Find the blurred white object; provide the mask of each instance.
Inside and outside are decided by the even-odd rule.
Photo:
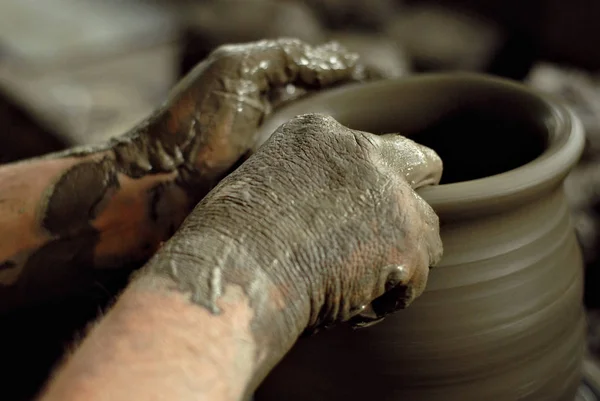
[[[316,11],[327,26],[332,29],[351,29],[376,31],[385,25],[396,13],[400,5],[398,0],[302,0],[308,5]]]
[[[355,33],[349,32],[335,32],[330,35],[331,39],[337,41],[349,50],[359,54],[364,63],[375,69],[387,78],[399,77],[410,73],[410,64],[408,57],[399,44],[381,35]]]
[[[391,21],[386,30],[389,36],[401,44],[415,63],[428,69],[445,70],[469,70],[476,71],[485,68],[501,45],[504,39],[504,33],[491,22],[439,6],[429,5],[406,7]]]
[[[586,154],[600,156],[600,80],[592,75],[576,69],[563,67],[547,63],[540,63],[534,67],[526,81],[531,86],[539,90],[557,97],[573,109],[585,126],[587,142]]]
[[[600,202],[600,83],[593,75],[573,68],[569,68],[547,63],[540,63],[532,69],[526,81],[528,85],[542,92],[546,93],[563,102],[575,112],[584,125],[586,136],[586,145],[584,156],[580,162],[571,172],[565,181],[565,191],[569,205],[572,211],[574,226],[586,261],[596,261],[600,252],[597,246],[600,236],[600,223],[595,210]]]
[[[176,27],[174,17],[156,2],[151,1],[81,0],[1,0],[0,5],[0,40],[7,57],[25,62],[46,63],[57,62],[84,54],[90,58],[97,54],[121,52],[124,47],[161,42],[172,37]]]
[[[219,45],[229,43],[237,43],[282,37],[292,37],[300,39],[312,44],[317,44],[323,41],[324,35],[319,22],[311,9],[300,2],[289,2],[269,0],[215,0],[194,2],[182,9],[184,20],[187,26],[193,28],[196,34],[204,36],[207,46],[213,48]]]
[[[51,127],[72,145],[99,142],[123,133],[148,114],[163,100],[176,78],[176,21],[170,10],[158,6],[160,2],[117,0],[0,0],[0,42],[3,46],[0,61],[0,90],[7,92],[40,121]]]

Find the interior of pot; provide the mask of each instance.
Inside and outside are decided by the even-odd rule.
[[[513,170],[535,160],[544,152],[548,142],[548,131],[542,119],[525,118],[511,108],[501,107],[488,107],[479,103],[465,104],[460,110],[449,110],[436,121],[431,121],[424,130],[410,135],[413,140],[435,150],[445,163],[441,184],[448,184],[484,178]]]
[[[285,117],[308,112],[320,112],[331,115],[343,124],[351,128],[379,134],[397,132],[433,149],[438,153],[444,162],[444,173],[441,182],[445,184],[472,180],[507,172],[533,161],[543,153],[548,144],[553,114],[551,107],[542,99],[531,94],[505,85],[477,84],[470,80],[456,80],[450,81],[424,82],[405,80],[400,88],[395,85],[372,86],[366,85],[351,87],[312,97],[283,111]]]
[[[541,185],[552,186],[563,176],[579,157],[583,144],[583,132],[574,132],[570,114],[560,106],[521,85],[505,80],[474,74],[455,74],[424,74],[420,76],[348,86],[318,94],[284,107],[268,119],[261,128],[261,138],[265,141],[276,128],[295,116],[308,113],[321,113],[330,115],[348,127],[377,134],[397,132],[434,149],[444,161],[443,185],[422,191],[422,195],[439,212],[448,207],[466,207],[473,209],[479,200],[488,204],[490,199],[512,197],[517,187],[522,194],[536,192]]]

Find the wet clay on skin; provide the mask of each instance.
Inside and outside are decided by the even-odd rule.
[[[68,276],[67,281],[89,282],[93,272],[90,267],[120,267],[144,261],[155,251],[159,243],[171,235],[194,205],[222,178],[256,142],[256,130],[271,107],[268,102],[270,92],[290,84],[309,89],[316,89],[365,78],[365,72],[355,55],[334,44],[312,47],[292,38],[221,47],[186,76],[174,89],[168,100],[153,115],[123,136],[101,146],[79,148],[25,162],[42,171],[49,160],[73,160],[73,166],[53,178],[48,177],[48,185],[34,212],[40,228],[30,234],[41,238],[30,242],[44,244],[35,248],[27,248],[0,261],[3,270],[12,269],[10,279],[4,279],[0,272],[0,300],[18,295],[35,297],[36,288],[47,280]],[[106,232],[106,220],[117,221],[119,213],[123,215],[113,235],[129,237],[121,245]],[[132,202],[140,205],[133,209]]]
[[[584,345],[584,315],[582,305],[582,262],[561,183],[582,152],[584,137],[580,125],[566,109],[512,82],[466,74],[431,75],[337,89],[295,103],[274,114],[261,129],[265,139],[272,127],[299,114],[325,111],[348,127],[377,133],[400,132],[436,150],[444,162],[443,185],[418,190],[440,217],[444,256],[439,265],[430,271],[426,291],[411,306],[362,331],[339,326],[309,339],[301,339],[264,381],[255,396],[256,401],[321,399],[325,400],[498,401],[573,401],[581,379],[580,370]]]
[[[353,325],[365,326],[382,319],[386,315],[409,304],[423,291],[429,267],[438,261],[442,252],[436,215],[411,189],[438,182],[441,174],[441,162],[433,152],[399,136],[378,138],[370,134],[351,131],[326,116],[308,115],[292,120],[278,129],[270,142],[226,178],[198,204],[177,232],[149,262],[139,274],[140,280],[151,287],[160,287],[159,283],[166,281],[175,289],[189,296],[189,300],[216,315],[223,313],[219,304],[228,288],[240,288],[251,307],[253,316],[250,329],[257,345],[256,360],[261,362],[253,384],[257,384],[289,349],[301,333],[308,334],[350,319]],[[404,154],[416,155],[413,162],[396,157]],[[371,200],[376,206],[363,208]]]

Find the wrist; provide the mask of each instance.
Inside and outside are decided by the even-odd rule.
[[[250,387],[256,387],[292,346],[307,325],[310,306],[307,294],[301,294],[296,286],[289,285],[278,275],[269,274],[278,268],[266,265],[267,255],[253,253],[254,247],[249,251],[243,244],[233,243],[231,239],[202,230],[195,230],[193,234],[183,230],[183,236],[192,247],[181,247],[182,242],[178,234],[173,240],[166,244],[138,275],[132,284],[136,288],[178,294],[186,299],[188,303],[202,313],[208,312],[218,318],[229,319],[227,309],[232,302],[247,308],[251,317],[248,326],[239,329],[248,330],[256,347],[252,362],[254,367],[250,381]]]
[[[83,399],[96,400],[111,399],[117,401],[134,399],[157,400],[161,399],[194,400],[199,398],[220,401],[235,401],[245,399],[255,370],[256,346],[247,329],[251,315],[248,307],[241,303],[235,293],[229,292],[222,303],[223,315],[216,316],[190,303],[185,294],[172,290],[172,284],[163,279],[141,276],[129,286],[112,309],[92,331],[63,368],[58,373],[44,395],[43,400],[74,400]]]

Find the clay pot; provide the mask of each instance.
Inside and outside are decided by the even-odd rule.
[[[562,187],[563,180],[582,152],[584,137],[580,122],[566,109],[547,98],[509,81],[471,74],[436,74],[339,88],[290,105],[271,117],[261,130],[264,140],[282,123],[296,115],[312,112],[327,113],[349,127],[376,133],[399,132],[435,149],[446,163],[442,184],[419,191],[440,216],[445,253],[441,264],[431,271],[426,292],[408,308],[369,328],[355,330],[342,326],[300,341],[270,375],[256,394],[256,400],[317,401],[400,401],[505,401],[509,400],[574,401],[579,382],[584,342],[584,314],[582,304],[582,262]]]

